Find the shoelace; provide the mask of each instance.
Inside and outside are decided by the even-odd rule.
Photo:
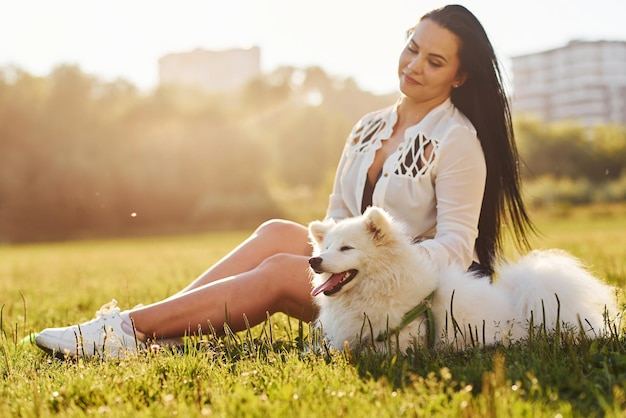
[[[95,314],[96,318],[99,318],[103,316],[116,309],[120,310],[118,309],[120,308],[116,308],[117,302],[114,298],[111,301],[101,306],[99,310],[97,310]]]

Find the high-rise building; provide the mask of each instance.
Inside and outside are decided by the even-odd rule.
[[[512,105],[513,112],[532,114],[547,122],[566,120],[576,120],[587,126],[602,124],[613,124],[626,125],[626,41],[572,41],[565,46],[541,52],[513,57],[512,64],[514,91]]]
[[[260,47],[253,47],[246,49],[233,49],[218,51],[211,51],[199,49],[188,52],[168,54],[159,59],[159,80],[161,84],[175,84],[199,87],[210,92],[221,92],[231,90],[242,86],[251,79],[261,74],[260,53]]]

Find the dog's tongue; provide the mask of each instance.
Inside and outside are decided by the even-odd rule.
[[[327,281],[313,289],[310,295],[314,297],[323,292],[331,289],[337,285],[341,281],[345,274],[345,272],[337,274],[333,274]]]

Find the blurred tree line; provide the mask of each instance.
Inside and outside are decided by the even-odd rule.
[[[586,128],[574,122],[547,124],[519,115],[514,124],[521,161],[521,169],[524,180],[526,202],[532,206],[539,207],[553,204],[570,205],[626,201],[626,126],[609,125]]]
[[[36,77],[16,68],[0,68],[0,243],[162,233],[179,233],[237,227],[250,228],[271,217],[290,217],[298,195],[302,206],[316,216],[322,216],[345,137],[359,117],[368,112],[394,103],[397,95],[377,96],[363,91],[350,79],[334,79],[319,68],[296,69],[286,66],[249,82],[245,87],[227,94],[214,94],[179,86],[162,86],[146,94],[124,80],[105,82],[71,66],[60,66],[45,77]],[[583,183],[586,197],[574,197],[575,203],[603,200],[626,200],[626,131],[624,127],[599,127],[591,131],[572,124],[549,126],[527,118],[515,121],[526,180],[546,185],[547,198],[539,187],[534,189],[533,204],[546,204],[571,195],[572,184],[577,194]],[[554,192],[560,188],[571,190],[560,195]]]
[[[241,90],[222,95],[176,86],[162,86],[146,95],[124,80],[106,82],[83,73],[75,66],[60,66],[45,77],[36,77],[15,68],[0,69],[0,242],[14,242],[160,233],[176,233],[235,227],[251,227],[266,219],[286,215],[272,194],[272,189],[302,186],[327,189],[328,171],[334,169],[349,130],[360,115],[393,102],[393,97],[374,96],[359,90],[354,81],[333,79],[318,68],[305,69],[283,68],[250,82]]]

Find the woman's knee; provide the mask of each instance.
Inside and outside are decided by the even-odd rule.
[[[283,236],[286,235],[301,234],[304,227],[301,225],[291,221],[280,219],[273,219],[267,221],[263,223],[257,228],[255,233],[258,235],[279,235]]]
[[[267,278],[275,284],[281,289],[286,289],[292,286],[299,288],[302,284],[306,287],[310,287],[309,265],[307,256],[297,255],[285,253],[278,253],[266,258],[257,268],[257,272],[263,277]]]
[[[263,239],[266,244],[274,247],[277,252],[283,252],[301,254],[308,252],[310,247],[308,236],[308,230],[304,226],[294,222],[278,219],[274,219],[265,222],[258,227],[254,235],[258,238]]]
[[[271,275],[277,272],[287,272],[302,264],[301,258],[303,257],[287,253],[276,253],[266,258],[261,262],[257,268],[262,272],[267,275]]]
[[[296,306],[300,309],[304,308],[309,312],[311,308],[310,290],[311,291],[310,277],[308,265],[308,257],[284,253],[280,253],[269,257],[262,262],[257,268],[257,273],[266,280],[265,284],[267,292],[273,295],[275,303],[275,309],[283,311],[288,307],[292,307]],[[292,314],[294,312],[285,312]]]

